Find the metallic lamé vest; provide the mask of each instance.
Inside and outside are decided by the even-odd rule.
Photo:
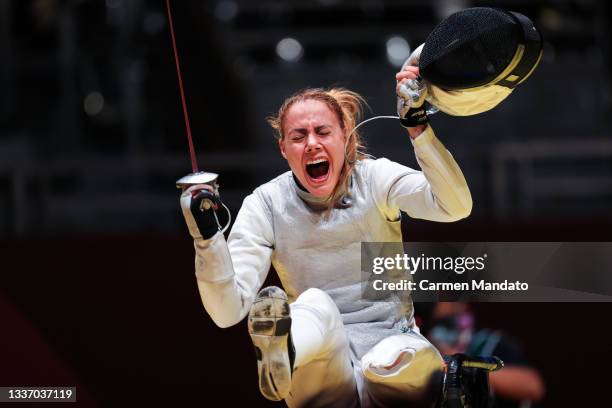
[[[412,303],[408,297],[400,303],[393,299],[375,301],[366,299],[362,294],[361,242],[402,242],[399,214],[395,220],[388,220],[381,212],[375,201],[368,182],[368,171],[372,160],[365,160],[357,165],[351,180],[350,194],[345,200],[347,205],[342,208],[335,208],[327,215],[323,209],[321,200],[302,190],[296,183],[290,171],[275,180],[276,188],[267,190],[265,198],[271,209],[275,244],[272,262],[290,299],[294,300],[301,293],[309,288],[315,287],[326,291],[337,305],[344,322],[354,355],[359,358],[380,340],[412,325],[413,315]]]

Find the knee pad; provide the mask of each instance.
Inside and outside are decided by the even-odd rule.
[[[382,340],[362,357],[361,361],[362,371],[365,378],[370,381],[376,383],[400,384],[408,392],[413,391],[417,392],[426,390],[430,387],[433,380],[437,381],[443,368],[443,360],[437,349],[422,336],[414,332],[409,332],[388,337]]]

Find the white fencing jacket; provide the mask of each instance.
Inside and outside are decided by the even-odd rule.
[[[380,340],[413,323],[412,301],[399,307],[396,303],[365,300],[361,295],[361,242],[401,242],[400,209],[414,218],[443,222],[456,221],[469,215],[472,207],[471,195],[460,168],[429,127],[412,141],[421,172],[383,158],[359,160],[355,167],[349,190],[352,203],[348,208],[334,208],[328,216],[324,216],[319,199],[300,189],[289,171],[255,189],[253,193],[246,197],[227,240],[219,233],[207,240],[196,240],[194,244],[196,253],[195,264],[197,283],[205,309],[218,326],[227,327],[240,322],[248,313],[254,298],[264,282],[272,263],[291,302],[305,290],[314,287],[326,291],[333,299],[341,312],[354,355],[359,358]]]

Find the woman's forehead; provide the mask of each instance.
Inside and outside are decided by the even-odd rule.
[[[325,102],[308,98],[307,100],[296,102],[289,108],[286,114],[285,121],[286,125],[294,125],[310,123],[317,124],[327,124],[329,125],[338,124],[338,119],[333,111]]]

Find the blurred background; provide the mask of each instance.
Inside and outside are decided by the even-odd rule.
[[[80,405],[113,406],[122,403],[177,403],[183,406],[209,406],[215,401],[252,406],[270,406],[258,393],[254,357],[244,323],[225,331],[215,327],[201,307],[193,274],[193,250],[180,212],[175,181],[191,171],[164,0],[0,0],[0,324],[0,385],[76,385]],[[545,40],[543,61],[535,73],[495,110],[474,117],[460,118],[437,114],[430,119],[437,134],[459,162],[472,191],[475,206],[470,218],[451,225],[404,220],[404,238],[417,241],[609,241],[612,224],[612,6],[604,0],[478,1],[456,0],[262,0],[172,1],[177,41],[193,135],[201,169],[220,173],[221,196],[235,215],[247,193],[286,169],[265,118],[276,111],[285,98],[303,87],[341,85],[363,94],[370,106],[365,117],[395,114],[394,73],[441,19],[468,6],[494,6],[524,13],[542,30]],[[609,374],[599,362],[608,343],[603,316],[612,312],[610,304],[533,304],[472,304],[476,322],[514,337],[529,364],[540,372],[547,390],[539,406],[587,405],[598,401]],[[394,121],[380,119],[362,127],[371,154],[417,167],[407,135]]]

